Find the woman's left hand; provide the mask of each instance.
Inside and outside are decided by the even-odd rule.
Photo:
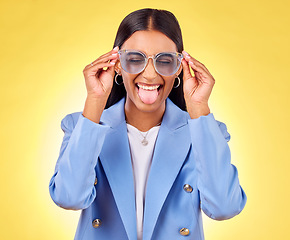
[[[188,114],[189,112],[191,118],[198,118],[198,117],[207,115],[211,112],[208,105],[208,101],[215,82],[215,80],[206,67],[201,63],[189,55],[187,52],[183,51],[183,55],[184,57],[182,61],[183,71],[183,78],[184,86],[183,84],[184,95],[186,103]],[[190,73],[190,68],[194,71],[194,76]]]

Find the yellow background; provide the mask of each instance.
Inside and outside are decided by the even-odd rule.
[[[225,0],[149,1],[143,4],[139,1],[98,1],[86,0],[80,1],[66,0],[60,1],[24,0],[5,1],[0,2],[0,33],[1,129],[0,192],[1,196],[0,239],[73,239],[78,219],[79,212],[67,211],[57,207],[50,198],[47,185],[53,173],[63,134],[60,128],[60,121],[68,113],[82,110],[86,94],[82,71],[85,66],[102,54],[110,50],[119,24],[124,17],[132,11],[146,7],[160,8],[172,11],[179,20],[183,33],[185,49],[208,67],[217,81],[211,97],[211,109],[217,119],[226,123],[232,136],[230,143],[232,154],[232,162],[238,167],[240,181],[248,197],[248,202],[243,212],[231,220],[219,222],[204,218],[205,236],[207,240],[289,239],[290,234],[289,219],[290,212],[289,173],[290,166],[289,151],[289,80],[290,34],[289,1],[246,0],[242,1]]]

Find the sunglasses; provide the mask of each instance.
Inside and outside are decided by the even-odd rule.
[[[153,56],[146,56],[146,54],[140,51],[136,50],[119,50],[118,52],[120,57],[121,67],[127,72],[133,74],[137,74],[143,71],[147,65],[150,58],[153,60],[153,64],[155,69],[158,74],[165,76],[169,76],[175,74],[178,70],[181,64],[183,56],[181,53],[171,52],[162,52],[157,54]]]

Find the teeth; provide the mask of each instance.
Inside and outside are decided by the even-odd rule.
[[[142,85],[141,85],[137,84],[139,88],[141,88],[145,90],[152,90],[150,91],[155,90],[161,85],[148,86]]]

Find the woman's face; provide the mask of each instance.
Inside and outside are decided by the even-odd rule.
[[[179,74],[181,70],[181,66],[179,69],[174,75],[168,76],[163,76],[156,72],[153,64],[153,60],[150,58],[146,67],[141,73],[133,74],[127,72],[121,68],[120,62],[117,63],[116,70],[121,73],[126,91],[127,91],[126,106],[136,108],[140,111],[145,112],[154,112],[161,109],[165,110],[165,101],[172,89],[175,79]],[[134,50],[138,50],[146,54],[147,57],[156,55],[161,52],[178,52],[175,43],[165,35],[158,31],[150,30],[148,31],[137,31],[128,39],[124,43],[121,49]]]

